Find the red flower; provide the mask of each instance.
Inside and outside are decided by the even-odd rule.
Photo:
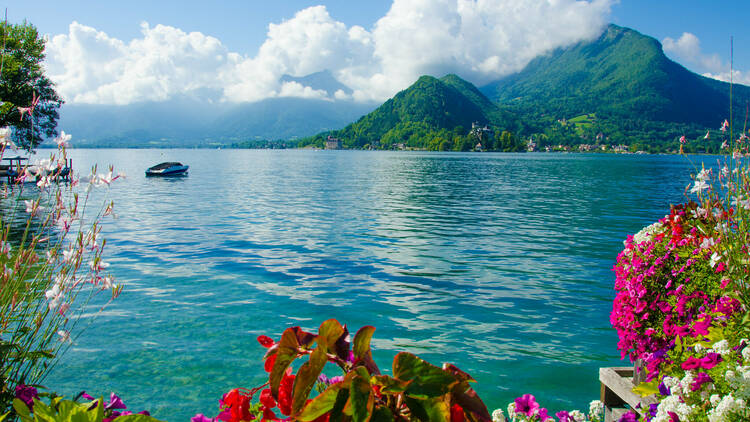
[[[288,416],[292,414],[292,404],[293,388],[295,375],[288,373],[283,376],[280,384],[278,398],[278,407],[281,413]]]
[[[260,400],[261,404],[267,408],[271,409],[275,407],[276,407],[276,402],[273,397],[270,389],[263,389],[260,396]]]
[[[450,412],[450,422],[464,422],[464,412],[462,408],[462,407],[457,404],[455,404],[451,407]]]
[[[238,422],[249,421],[255,418],[249,413],[250,403],[250,398],[242,393],[239,389],[232,389],[229,393],[225,394],[222,400],[223,406],[229,407],[231,417],[228,422]]]
[[[277,355],[275,354],[273,355],[272,355],[267,358],[266,359],[264,363],[264,369],[265,371],[270,373],[272,370],[276,360]]]
[[[257,337],[258,342],[264,347],[268,348],[272,347],[275,343],[270,337],[263,335]]]

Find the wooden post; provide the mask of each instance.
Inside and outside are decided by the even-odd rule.
[[[627,407],[641,415],[648,411],[651,404],[658,403],[654,396],[642,397],[631,391],[635,386],[633,378],[635,372],[633,367],[614,367],[612,368],[600,368],[599,373],[599,377],[601,384],[601,400],[605,408],[605,422],[613,422],[618,420],[621,415],[628,411]]]

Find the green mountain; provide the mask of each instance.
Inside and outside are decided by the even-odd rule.
[[[646,143],[662,143],[675,141],[677,137],[686,132],[694,138],[705,133],[706,128],[718,129],[722,121],[729,116],[729,84],[695,74],[666,57],[659,41],[630,29],[609,25],[599,38],[559,49],[533,60],[520,72],[482,87],[481,91],[490,98],[518,113],[523,121],[538,131],[566,132],[564,127],[553,128],[556,121],[588,115],[584,120],[590,123],[589,127],[578,126],[568,127],[568,132],[579,138],[588,130],[593,134],[598,131],[616,141],[639,139]],[[750,99],[750,88],[736,84],[733,89],[735,122],[744,120],[745,106]]]
[[[396,143],[416,148],[430,148],[424,143],[432,141],[453,141],[456,136],[465,138],[473,123],[491,126],[501,130],[518,130],[519,123],[510,112],[495,105],[474,86],[455,75],[448,75],[440,79],[429,76],[422,76],[406,90],[400,92],[373,111],[341,130],[329,132],[302,141],[302,145],[309,144],[322,146],[324,138],[330,135],[341,139],[344,145],[351,148],[359,148],[370,145],[388,148]]]

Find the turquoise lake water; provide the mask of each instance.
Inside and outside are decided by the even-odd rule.
[[[84,330],[44,384],[69,397],[84,389],[95,395],[117,391],[132,410],[148,409],[159,419],[184,422],[197,412],[216,416],[220,395],[236,386],[253,387],[265,381],[261,358],[265,350],[254,339],[262,333],[278,339],[284,328],[297,325],[314,332],[323,320],[334,317],[354,331],[364,325],[375,325],[374,356],[381,369],[389,369],[397,351],[408,350],[435,364],[451,362],[478,379],[475,388],[492,411],[524,393],[534,393],[542,406],[555,410],[585,407],[599,395],[598,367],[622,365],[609,321],[614,279],[611,269],[625,237],[666,214],[670,203],[682,202],[692,166],[684,157],[619,155],[227,150],[71,150],[75,168],[81,172],[94,163],[111,164],[129,176],[109,189],[119,217],[105,225],[109,271],[126,286],[122,295],[95,318],[84,318]],[[144,169],[161,161],[181,161],[191,166],[186,178],[144,178]]]

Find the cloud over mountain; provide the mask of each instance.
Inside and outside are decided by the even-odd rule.
[[[47,71],[69,103],[124,104],[141,101],[157,101],[184,96],[192,96],[217,101],[245,102],[284,96],[333,99],[327,92],[282,79],[283,75],[301,76],[327,70],[351,92],[337,91],[336,99],[351,98],[357,101],[382,101],[412,83],[419,75],[456,73],[477,84],[482,84],[519,70],[536,56],[561,46],[597,36],[606,22],[613,0],[550,0],[535,2],[519,0],[394,0],[390,10],[369,30],[359,26],[349,26],[332,18],[324,6],[307,7],[281,23],[269,25],[266,39],[255,56],[248,56],[229,51],[218,39],[198,32],[187,33],[175,27],[142,23],[141,37],[127,42],[75,22],[71,23],[68,33],[51,37],[48,47]]]
[[[723,63],[718,54],[707,54],[702,51],[699,38],[695,35],[689,32],[685,32],[676,40],[667,36],[662,42],[664,51],[679,61],[695,67],[697,71],[705,76],[724,81],[729,82],[730,78],[730,68],[729,63]],[[742,72],[738,70],[734,70],[732,74],[733,81],[741,84],[750,85],[750,72]]]

